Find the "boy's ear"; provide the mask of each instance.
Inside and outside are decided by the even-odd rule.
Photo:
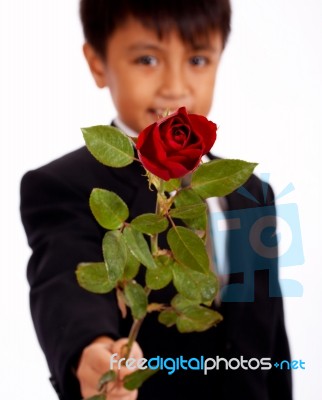
[[[106,69],[104,62],[102,59],[93,48],[90,44],[86,42],[83,46],[83,52],[86,59],[91,72],[96,84],[99,88],[103,88],[108,86],[107,78]]]

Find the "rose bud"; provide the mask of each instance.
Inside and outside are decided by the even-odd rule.
[[[185,107],[181,107],[174,113],[154,123],[143,130],[139,135],[136,145],[139,157],[144,167],[153,174],[166,181],[173,178],[179,178],[194,170],[199,164],[203,155],[207,154],[212,147],[216,139],[216,134],[217,128],[216,124],[210,121],[204,116],[193,114],[188,114]]]

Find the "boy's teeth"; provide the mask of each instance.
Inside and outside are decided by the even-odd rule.
[[[178,108],[150,108],[148,111],[153,114],[157,116],[158,117],[163,117],[174,113],[177,109]],[[187,110],[187,114],[192,113],[192,111]]]
[[[167,108],[165,109],[154,109],[150,110],[152,111],[156,114],[162,116],[166,114],[166,113],[170,114],[174,112],[175,111],[171,109],[167,109]]]

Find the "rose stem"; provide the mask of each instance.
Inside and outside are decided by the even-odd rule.
[[[139,330],[142,324],[145,317],[142,317],[144,318],[134,320],[130,330],[129,337],[126,347],[125,359],[127,360],[129,358],[133,344],[138,336]],[[160,181],[160,186],[157,194],[155,214],[159,215],[161,211],[161,208],[159,199],[158,194],[164,195],[164,182],[161,178]],[[156,254],[158,250],[158,234],[155,234],[151,236],[151,240],[150,242],[152,254]],[[151,290],[149,289],[145,291],[147,292],[147,295],[149,295]]]
[[[156,215],[160,215],[161,211],[161,207],[159,199],[159,193],[162,197],[164,194],[164,181],[165,180],[161,179],[158,181],[160,182],[159,189],[157,192],[156,204],[155,213]],[[151,242],[150,240],[151,246],[152,255],[156,254],[158,250],[158,234],[155,234],[151,236]]]
[[[139,332],[139,330],[143,322],[144,318],[143,316],[143,318],[134,320],[130,330],[129,339],[127,343],[126,348],[125,358],[126,360],[129,358],[131,351],[133,345],[136,339]]]

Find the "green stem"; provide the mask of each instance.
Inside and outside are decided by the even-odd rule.
[[[126,349],[124,356],[126,360],[129,358],[134,342],[135,342],[139,332],[141,326],[145,318],[144,316],[143,318],[139,319],[135,319],[132,324],[131,329],[129,335],[129,339],[125,347]],[[147,289],[146,292],[147,296],[149,296],[151,289]],[[121,356],[123,357],[123,353]],[[125,364],[125,363],[126,362],[122,363]]]
[[[159,195],[162,196],[164,196],[164,182],[161,178],[160,180],[160,185],[159,189],[157,193],[156,206],[155,210],[155,214],[158,215],[161,213],[161,207],[159,199]],[[158,252],[158,234],[155,234],[151,236],[151,242],[150,240],[152,256]]]
[[[141,326],[143,322],[145,317],[138,320],[134,320],[129,334],[129,339],[126,346],[126,351],[124,356],[126,360],[129,358],[131,351],[133,345],[138,335]],[[160,179],[160,184],[157,196],[155,212],[157,215],[161,214],[161,206],[159,196],[164,196],[164,181]],[[159,248],[158,245],[158,234],[151,235],[151,242],[150,240],[152,255],[157,254]],[[147,291],[147,297],[150,293],[150,290]]]
[[[138,320],[134,320],[134,321],[131,328],[129,336],[129,341],[127,342],[126,349],[125,358],[128,359],[130,355],[132,347],[136,339],[139,332],[139,330],[143,322],[144,318]]]

